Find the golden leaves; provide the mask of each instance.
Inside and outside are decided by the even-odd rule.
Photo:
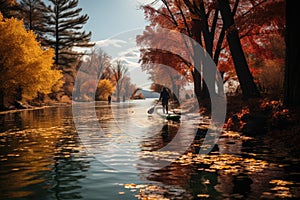
[[[23,25],[23,22],[14,18],[4,19],[0,14],[0,28],[1,32],[0,39],[0,69],[1,73],[0,82],[5,84],[0,84],[0,89],[6,93],[10,94],[14,92],[16,88],[21,87],[23,91],[23,97],[27,98],[31,98],[37,95],[37,92],[46,93],[50,93],[52,88],[62,77],[61,72],[57,70],[52,70],[54,53],[52,49],[43,49],[40,44],[36,39],[36,35],[31,31],[26,31]]]

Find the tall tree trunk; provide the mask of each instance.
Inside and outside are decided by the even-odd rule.
[[[60,64],[59,61],[59,38],[60,40],[59,35],[59,22],[58,18],[59,20],[58,5],[56,8],[56,14],[55,12],[56,17],[55,22],[55,48],[54,46],[55,52],[55,62],[56,68],[61,69],[62,69],[62,67],[58,65]]]
[[[208,89],[207,84],[203,79],[200,73],[201,73],[201,53],[196,51],[202,51],[196,48],[193,49],[194,53],[194,64],[196,69],[195,68],[193,72],[194,86],[195,93],[196,95],[200,106],[203,99],[207,99],[210,98],[209,92]],[[201,29],[202,24],[200,20],[198,19],[193,19],[192,24],[192,28],[191,30],[195,40],[202,46],[201,36],[201,32],[202,28]],[[203,75],[207,73],[206,72],[204,73],[203,71]],[[205,66],[203,67],[207,67],[209,66]],[[199,69],[199,70],[195,70],[197,69]]]
[[[120,83],[117,83],[116,87],[117,91],[116,90],[117,94],[116,92],[117,100],[115,101],[120,102],[120,97],[121,87]]]
[[[200,4],[200,10],[201,24],[199,28],[197,29],[202,30],[206,53],[205,51],[204,54],[210,54],[205,56],[206,58],[203,59],[203,78],[204,76],[206,81],[203,85],[203,89],[205,88],[203,95],[204,98],[208,98],[216,95],[215,91],[216,73],[216,69],[213,68],[215,67],[210,66],[204,62],[208,59],[209,56],[210,56],[212,60],[213,54],[213,39],[214,39],[213,35],[210,31],[207,16],[205,12],[205,8],[203,0]],[[196,37],[196,41],[200,43],[199,38],[201,41],[201,37],[197,38]],[[212,30],[215,27],[211,27]],[[206,94],[204,93],[208,93],[208,95]]]
[[[22,101],[23,88],[19,85],[16,90],[16,100],[18,101]]]
[[[224,28],[227,30],[227,35],[226,35],[229,46],[232,56],[234,62],[235,68],[239,81],[242,90],[243,96],[246,99],[254,97],[259,97],[259,92],[256,85],[255,84],[251,73],[250,72],[240,41],[238,31],[234,25],[234,19],[230,8],[229,1],[227,0],[218,0]]]
[[[0,88],[0,110],[5,110],[4,101],[4,93]]]
[[[193,57],[194,63],[194,71],[193,69],[192,74],[194,81],[194,89],[197,99],[199,106],[202,107],[207,108],[205,109],[210,110],[210,104],[206,102],[210,102],[210,95],[211,95],[207,84],[201,74],[201,65],[203,65],[203,63],[201,59],[205,60],[205,58],[201,58],[201,52],[202,50],[200,46],[196,45],[193,50],[194,52],[194,59]]]
[[[300,105],[300,69],[298,61],[300,54],[299,48],[300,44],[300,40],[299,38],[300,32],[298,23],[296,19],[298,14],[298,6],[296,5],[297,1],[287,0],[286,3],[286,39],[285,37],[286,43],[286,64],[285,69],[284,92],[284,104],[289,107],[298,106]]]
[[[199,107],[201,104],[202,99],[201,96],[201,76],[200,72],[199,72],[196,70],[195,69],[192,73],[193,78],[194,82],[194,92],[196,96],[198,103]]]

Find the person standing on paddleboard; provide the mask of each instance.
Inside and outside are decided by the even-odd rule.
[[[160,94],[159,101],[161,100],[162,102],[163,109],[163,113],[169,114],[168,113],[168,102],[170,98],[170,95],[166,88],[167,87],[163,87],[163,88]]]

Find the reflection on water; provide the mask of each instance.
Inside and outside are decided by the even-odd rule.
[[[152,100],[142,100],[108,105],[104,102],[91,105],[80,111],[80,127],[84,132],[79,134],[74,125],[72,107],[47,108],[38,110],[27,110],[15,113],[0,115],[1,124],[0,129],[0,199],[173,199],[294,199],[299,198],[299,160],[289,155],[288,151],[283,151],[274,147],[262,138],[258,140],[242,136],[238,133],[230,132],[223,133],[210,155],[198,155],[199,150],[204,139],[209,119],[204,118],[200,124],[192,120],[177,122],[168,122],[161,118],[147,116],[146,110],[151,104]],[[182,154],[172,150],[189,143],[192,136],[193,142]],[[101,132],[93,132],[91,127],[96,124],[101,128]],[[94,111],[96,119],[92,118]]]

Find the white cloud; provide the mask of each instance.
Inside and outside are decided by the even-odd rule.
[[[115,47],[119,47],[119,48],[123,46],[123,45],[120,44],[126,44],[127,42],[123,40],[115,39],[105,39],[107,40],[103,40],[95,42],[97,47],[101,47],[99,48],[111,46]]]
[[[135,59],[139,59],[139,54],[140,56],[139,49],[138,47],[131,47],[133,48],[126,49],[126,50],[119,53],[119,56],[124,57]]]

